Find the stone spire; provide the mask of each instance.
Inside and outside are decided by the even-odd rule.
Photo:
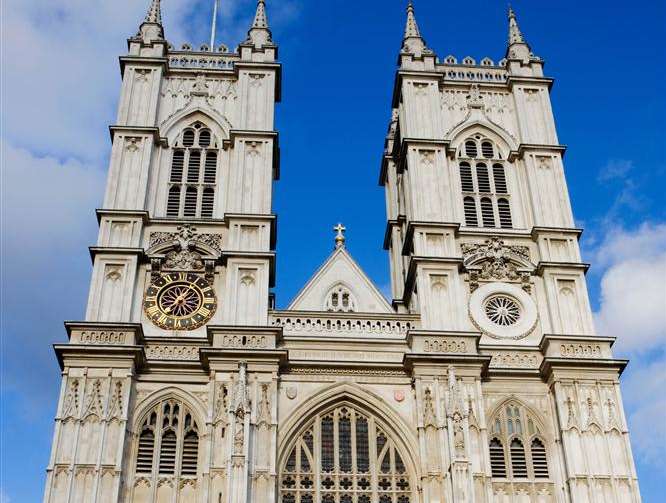
[[[140,30],[140,35],[145,41],[164,39],[164,33],[162,24],[160,0],[152,0],[144,21],[141,25]]]
[[[407,18],[403,40],[402,51],[420,56],[422,52],[427,51],[424,39],[421,36],[415,16],[412,0],[409,0],[406,12],[407,12]]]
[[[509,32],[507,54],[507,59],[521,59],[527,61],[530,59],[531,53],[530,47],[525,40],[523,35],[518,25],[516,15],[513,9],[509,7],[508,15],[509,23]]]
[[[265,0],[258,0],[256,11],[253,23],[248,33],[248,42],[252,43],[257,47],[262,47],[262,46],[272,42],[272,35],[268,25],[268,22],[266,13]]]

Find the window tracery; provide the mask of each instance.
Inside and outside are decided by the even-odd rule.
[[[210,129],[200,122],[196,122],[184,130],[173,151],[169,181],[166,210],[167,217],[212,218],[214,213],[215,193],[215,185],[217,181],[218,157],[219,151],[217,143]]]
[[[514,402],[509,402],[498,411],[491,421],[491,431],[489,445],[492,478],[521,479],[549,479],[547,454],[542,433],[537,423],[524,407]]]
[[[349,289],[342,285],[337,285],[329,291],[326,297],[325,306],[325,311],[336,312],[352,312],[356,311],[356,303],[354,298]]]
[[[410,503],[411,499],[411,481],[404,461],[395,443],[373,416],[361,412],[349,405],[342,405],[318,415],[304,427],[288,455],[280,473],[280,503]]]
[[[136,475],[147,476],[159,476],[196,477],[198,472],[199,438],[199,431],[192,414],[181,401],[174,399],[168,399],[153,408],[146,416],[142,423],[138,438],[135,471]]]
[[[492,141],[478,134],[465,140],[459,151],[459,168],[461,184],[463,195],[463,205],[465,224],[470,227],[477,227],[480,223],[483,227],[494,228],[512,228],[511,208],[504,163],[500,150]]]

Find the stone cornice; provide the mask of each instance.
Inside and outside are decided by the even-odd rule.
[[[517,159],[522,159],[525,153],[531,151],[544,151],[555,152],[560,153],[563,159],[567,149],[567,145],[545,144],[532,144],[520,143],[517,150],[510,152],[508,158],[508,162],[513,162]]]
[[[565,262],[540,261],[537,265],[536,274],[542,276],[546,269],[561,268],[571,269],[582,270],[585,275],[589,269],[590,264],[586,263]]]
[[[114,142],[115,134],[119,132],[127,133],[137,135],[151,135],[153,138],[154,144],[166,147],[168,146],[168,141],[166,137],[161,137],[160,134],[159,128],[156,127],[142,126],[114,125],[110,125],[109,128],[111,140]]]
[[[507,78],[506,82],[510,90],[512,90],[514,85],[518,84],[547,85],[549,92],[552,87],[554,82],[554,78],[545,77],[521,76],[509,74]]]
[[[229,258],[238,258],[268,260],[269,264],[269,287],[275,287],[275,265],[276,253],[273,251],[251,251],[229,250],[223,250],[220,256],[220,261],[225,266]]]
[[[416,269],[418,264],[424,263],[447,264],[454,264],[458,266],[459,271],[462,271],[463,267],[463,261],[462,257],[435,257],[413,256],[410,259],[408,271],[405,281],[405,286],[402,300],[405,305],[409,305],[409,301],[414,288],[414,284],[416,280]]]
[[[384,235],[383,248],[388,251],[390,247],[391,235],[391,231],[393,227],[398,227],[402,225],[406,221],[406,217],[403,215],[398,215],[397,219],[389,219],[387,222]]]
[[[150,217],[149,212],[144,210],[137,210],[115,209],[99,208],[95,210],[98,222],[99,225],[103,216],[119,216],[140,218],[144,224],[150,221]]]
[[[406,231],[401,252],[403,256],[409,256],[413,251],[413,238],[415,229],[419,227],[425,227],[433,229],[453,229],[455,238],[458,236],[458,232],[461,226],[459,222],[445,222],[423,221],[415,221],[409,220]]]
[[[101,367],[124,368],[131,367],[135,369],[141,368],[145,363],[146,357],[143,347],[139,346],[117,345],[101,345],[73,344],[54,344],[53,347],[57,357],[61,370],[67,367],[75,366],[86,367]]]
[[[168,59],[166,56],[162,57],[151,57],[130,55],[119,56],[119,64],[121,76],[122,78],[124,75],[125,69],[128,64],[139,66],[148,66],[161,67],[166,70],[168,67]],[[153,44],[167,45],[167,41],[154,41]],[[128,47],[130,42],[128,41]]]
[[[91,260],[94,264],[95,257],[100,254],[115,255],[132,255],[137,256],[141,261],[145,256],[144,248],[117,247],[106,247],[91,246],[89,249]]]
[[[574,234],[578,241],[583,233],[583,229],[577,228],[556,227],[534,226],[531,231],[531,237],[535,242],[541,234],[557,233],[570,234]]]

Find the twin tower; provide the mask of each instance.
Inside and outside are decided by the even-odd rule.
[[[225,46],[175,49],[165,39],[159,0],[154,1],[121,63],[122,85],[103,207],[97,211],[99,238],[91,250],[93,269],[85,321],[65,323],[70,342],[54,346],[63,374],[43,502],[47,503],[551,503],[640,502],[640,496],[618,381],[627,362],[612,357],[613,339],[595,335],[578,243],[581,230],[574,225],[549,95],[553,80],[543,75],[543,60],[533,54],[510,10],[508,47],[502,61],[439,58],[421,36],[410,1],[379,176],[386,192],[387,222],[384,245],[390,257],[392,299],[386,299],[349,254],[340,225],[333,251],[286,309],[276,309],[269,290],[275,283],[276,216],[272,212],[272,187],[281,170],[274,111],[280,99],[281,66],[261,0],[246,39],[231,53]]]

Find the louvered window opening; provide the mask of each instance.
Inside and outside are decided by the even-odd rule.
[[[517,403],[509,403],[498,412],[490,423],[492,427],[490,432],[492,436],[489,445],[491,473],[494,478],[525,480],[548,479],[549,477],[547,452],[539,428],[523,406]]]
[[[166,210],[167,217],[178,218],[212,218],[214,213],[218,165],[218,152],[212,132],[200,123],[196,123],[184,131],[178,147],[174,149],[172,156]]]
[[[365,414],[348,405],[344,405],[319,415],[305,427],[292,447],[281,471],[279,481],[280,503],[411,503],[412,486],[405,463],[396,445],[386,433],[386,429],[371,416]]]
[[[469,227],[503,228],[508,229],[513,228],[512,214],[504,163],[502,164],[499,150],[491,141],[482,139],[478,136],[466,140],[459,152],[461,159],[459,165],[460,179],[463,196],[464,224]]]
[[[167,400],[156,407],[149,413],[143,422],[139,435],[136,458],[135,474],[145,476],[168,477],[175,476],[196,477],[198,469],[199,443],[199,435],[197,426],[191,414],[183,404],[176,400]]]

